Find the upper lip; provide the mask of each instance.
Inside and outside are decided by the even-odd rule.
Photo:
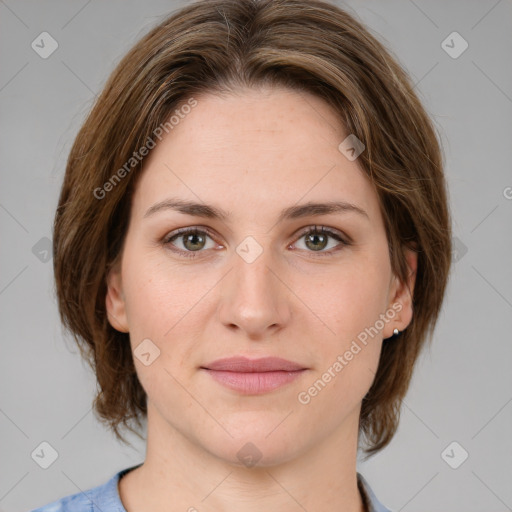
[[[267,372],[276,371],[296,371],[306,369],[304,366],[298,363],[275,357],[266,357],[255,359],[251,359],[244,357],[231,357],[227,358],[219,359],[201,367],[206,369],[220,371],[227,371],[245,373]]]

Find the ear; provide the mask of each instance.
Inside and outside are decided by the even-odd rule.
[[[121,332],[128,333],[129,329],[126,312],[125,298],[122,287],[122,280],[121,271],[118,264],[117,266],[110,269],[107,275],[107,279],[106,308],[109,322],[113,328]]]
[[[391,337],[395,328],[402,332],[410,323],[413,316],[413,296],[414,288],[417,272],[417,260],[418,252],[409,249],[404,250],[408,268],[408,276],[405,282],[401,281],[396,275],[393,276],[392,285],[390,289],[390,298],[388,307],[397,313],[393,319],[387,322],[383,330],[383,339]]]

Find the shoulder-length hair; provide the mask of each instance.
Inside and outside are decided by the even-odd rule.
[[[55,279],[59,310],[63,324],[73,334],[82,355],[95,371],[99,388],[94,401],[95,414],[125,443],[119,428],[124,427],[136,433],[147,413],[146,395],[136,375],[128,334],[116,331],[108,322],[106,311],[106,275],[119,258],[127,228],[131,199],[144,159],[144,151],[160,132],[172,130],[172,115],[179,116],[195,96],[205,92],[231,92],[243,87],[274,85],[309,92],[325,100],[335,110],[348,133],[355,135],[366,147],[357,160],[377,191],[387,235],[391,268],[403,282],[407,282],[408,269],[403,249],[414,249],[419,255],[413,298],[414,317],[406,330],[383,345],[379,365],[373,384],[362,402],[359,433],[365,436],[367,457],[387,446],[398,428],[401,401],[406,394],[418,355],[427,340],[431,341],[448,280],[451,258],[451,228],[441,149],[434,126],[414,91],[411,79],[381,42],[346,11],[321,0],[210,0],[194,2],[171,15],[142,38],[117,65],[76,137],[69,156],[54,223],[53,243]]]

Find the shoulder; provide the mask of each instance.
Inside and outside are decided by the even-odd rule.
[[[98,509],[94,507],[95,496],[97,493],[96,488],[87,491],[78,493],[64,497],[58,500],[33,510],[30,512],[96,512]]]
[[[120,500],[117,484],[121,476],[138,466],[134,466],[120,471],[113,476],[105,483],[96,487],[69,495],[41,507],[34,509],[29,512],[126,512]]]

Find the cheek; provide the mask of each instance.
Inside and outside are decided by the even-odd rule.
[[[173,373],[187,371],[195,365],[194,351],[201,338],[201,329],[207,322],[207,317],[211,314],[211,306],[207,292],[215,285],[215,275],[208,276],[203,273],[200,278],[190,265],[188,271],[179,268],[159,250],[142,251],[138,252],[127,244],[131,251],[127,251],[123,264],[123,285],[126,297],[126,312],[130,329],[130,341],[136,357],[139,345],[148,338],[158,347],[159,353],[155,368],[163,366]],[[144,387],[152,383],[155,373],[136,361],[137,370]],[[168,375],[163,375],[164,381],[168,379]]]
[[[344,260],[319,280],[317,286],[313,286],[309,280],[303,288],[307,302],[325,324],[325,335],[330,334],[341,340],[353,337],[366,328],[373,326],[385,309],[387,300],[390,272],[389,264],[384,259],[372,257],[371,258],[358,254]]]
[[[131,331],[145,335],[142,331],[146,330],[150,332],[156,337],[162,339],[173,325],[186,314],[197,293],[188,280],[163,257],[161,249],[157,249],[149,251],[137,250],[136,244],[127,244],[127,249],[123,263],[123,286],[125,290],[126,302],[126,308]]]
[[[330,329],[322,329],[326,334],[316,338],[316,351],[319,357],[314,376],[308,384],[312,385],[311,392],[320,398],[317,403],[320,409],[334,406],[340,418],[359,404],[368,391],[373,381],[378,366],[382,343],[382,326],[379,319],[385,308],[385,279],[378,273],[369,272],[367,267],[364,272],[350,272],[343,276],[342,282],[332,283],[323,287],[323,292],[315,299],[323,320]]]
[[[380,315],[385,312],[390,272],[389,262],[384,258],[359,254],[348,259],[323,280],[322,286],[316,288],[310,296],[312,307],[325,324],[322,329],[323,335],[316,337],[317,354],[321,354],[315,371],[319,389],[328,388],[327,393],[322,392],[322,401],[338,403],[340,413],[356,406],[367,392],[373,381],[378,364],[382,345],[382,322]],[[371,254],[387,254],[384,250]]]
[[[176,310],[175,305],[169,302],[170,297],[165,287],[165,283],[147,274],[141,273],[132,280],[126,287],[126,310],[131,334],[160,337],[165,333],[170,326],[165,326],[172,320],[169,313]]]
[[[191,303],[196,295],[180,275],[153,252],[138,252],[127,244],[126,256],[123,260],[123,286],[125,293],[126,312],[130,329],[130,341],[134,356],[134,361],[139,381],[151,400],[162,395],[162,390],[168,390],[171,395],[181,396],[179,387],[171,376],[176,375],[186,359],[187,344],[176,340],[183,341],[183,329],[190,315]],[[147,353],[151,354],[145,361],[143,355]],[[173,403],[173,399],[166,395],[168,400]]]

